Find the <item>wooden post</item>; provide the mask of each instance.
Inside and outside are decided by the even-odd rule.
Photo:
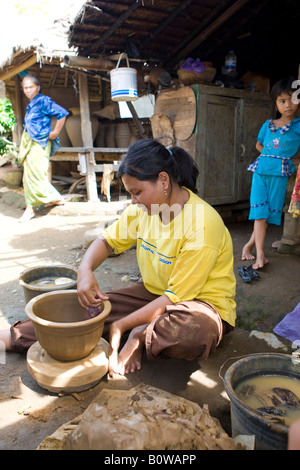
[[[146,138],[146,134],[144,129],[140,121],[133,105],[131,101],[128,101],[127,104],[130,111],[133,117],[134,121],[136,125],[141,138],[144,139]]]
[[[15,84],[15,110],[14,108],[15,116],[15,124],[14,135],[15,139],[14,139],[17,146],[18,148],[19,146],[21,141],[21,137],[23,130],[23,116],[22,101],[21,86],[21,82],[20,78],[17,74],[14,78]]]
[[[79,93],[80,103],[81,125],[82,137],[83,143],[83,147],[88,147],[93,148],[92,129],[90,118],[89,100],[88,89],[88,82],[86,74],[79,73]],[[86,153],[86,161],[87,173],[86,177],[87,191],[88,201],[99,201],[97,187],[96,178],[96,174],[94,169],[95,163],[95,156],[93,151]]]

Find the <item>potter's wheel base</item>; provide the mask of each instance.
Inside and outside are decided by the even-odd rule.
[[[89,383],[81,386],[69,387],[62,387],[64,388],[58,387],[52,387],[37,381],[38,385],[42,388],[45,389],[50,392],[58,394],[59,393],[70,393],[81,392],[92,388],[98,384],[100,382],[101,378],[93,383]]]
[[[51,392],[57,393],[66,392],[70,393],[84,391],[96,385],[108,371],[108,365],[109,345],[102,337],[94,349],[89,355],[82,359],[68,362],[59,361],[51,357],[42,347],[39,342],[34,343],[29,349],[27,353],[27,369],[31,375],[41,387]]]

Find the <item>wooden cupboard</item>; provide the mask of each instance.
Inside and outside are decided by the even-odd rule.
[[[219,205],[237,203],[241,201],[249,200],[252,174],[247,169],[248,164],[253,161],[259,154],[255,147],[258,133],[264,121],[273,116],[274,106],[268,94],[204,85],[193,85],[192,87],[196,95],[197,108],[195,129],[192,135],[185,141],[177,141],[176,143],[184,147],[194,157],[200,172],[198,181],[199,195],[212,205]]]

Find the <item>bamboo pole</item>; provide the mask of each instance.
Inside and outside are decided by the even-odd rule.
[[[107,59],[82,57],[83,56],[71,56],[65,55],[64,57],[63,64],[69,67],[79,67],[92,70],[99,71],[107,71],[113,69],[115,66],[113,62]]]
[[[18,66],[13,68],[8,71],[4,72],[0,75],[0,80],[5,81],[17,75],[21,72],[38,62],[37,57],[37,56],[34,52],[34,55],[32,56],[27,60]]]

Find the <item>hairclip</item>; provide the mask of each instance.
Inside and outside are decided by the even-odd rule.
[[[166,148],[169,152],[172,157],[173,155],[172,151],[168,148]]]

